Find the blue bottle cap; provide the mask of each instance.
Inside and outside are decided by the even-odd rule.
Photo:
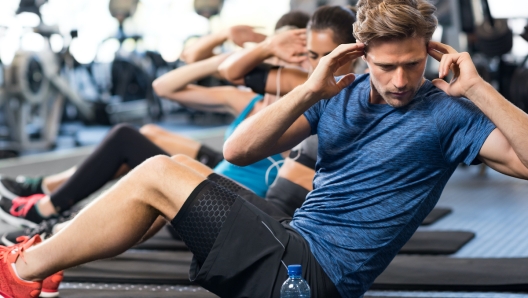
[[[288,268],[288,275],[291,277],[301,277],[302,275],[302,266],[297,264],[295,265],[289,265]]]

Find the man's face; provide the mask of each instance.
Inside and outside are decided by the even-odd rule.
[[[367,62],[371,75],[370,79],[372,88],[370,98],[370,102],[374,104],[381,104],[386,103],[394,107],[402,107],[410,103],[422,83],[426,64],[427,50],[425,39],[421,37],[417,37],[400,40],[376,40],[369,43],[368,48],[363,59]]]

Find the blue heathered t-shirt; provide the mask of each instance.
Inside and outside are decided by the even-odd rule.
[[[409,105],[399,108],[394,108],[386,104],[369,104],[370,85],[369,74],[357,76],[356,81],[330,100],[322,100],[304,113],[311,126],[311,134],[318,134],[319,144],[314,189],[307,197],[305,203],[295,213],[291,226],[306,239],[315,257],[343,297],[359,297],[369,288],[375,279],[388,265],[400,249],[409,239],[437,202],[445,185],[459,163],[471,164],[478,163],[477,156],[484,142],[496,126],[468,99],[451,97],[426,80]]]

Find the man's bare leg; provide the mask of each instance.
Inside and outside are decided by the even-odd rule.
[[[181,155],[177,155],[170,157],[175,161],[184,166],[193,170],[205,178],[206,178],[215,171],[207,166],[188,156],[180,154]],[[163,216],[159,216],[138,243],[138,244],[143,242],[149,239],[153,236],[167,224],[167,220]]]
[[[117,255],[136,244],[148,230],[160,215],[169,220],[173,219],[192,192],[206,177],[166,156],[157,156],[149,159],[132,171],[115,185],[88,206],[64,229],[47,241],[30,249],[25,252],[25,261],[21,258],[16,262],[17,271],[22,278],[28,280],[40,280],[58,271],[91,261]]]

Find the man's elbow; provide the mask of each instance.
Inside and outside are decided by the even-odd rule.
[[[217,70],[221,77],[230,82],[235,83],[239,82],[241,78],[235,72],[232,68],[233,68],[231,64],[232,63],[223,63],[221,64],[220,64]]]
[[[164,85],[161,78],[156,78],[152,83],[152,87],[155,93],[160,97],[167,97],[167,93],[164,87]]]
[[[229,67],[227,65],[221,64],[220,64],[217,70],[221,77],[225,79],[226,80],[231,81],[231,75],[230,77]]]
[[[199,57],[198,53],[197,53],[193,51],[188,51],[184,50],[180,55],[180,59],[183,61],[187,64],[189,64],[194,63],[200,60]]]
[[[240,166],[246,166],[250,164],[252,164],[251,163],[248,157],[248,153],[245,149],[244,151],[244,146],[237,146],[228,140],[227,140],[225,144],[223,149],[224,159],[233,164]]]

